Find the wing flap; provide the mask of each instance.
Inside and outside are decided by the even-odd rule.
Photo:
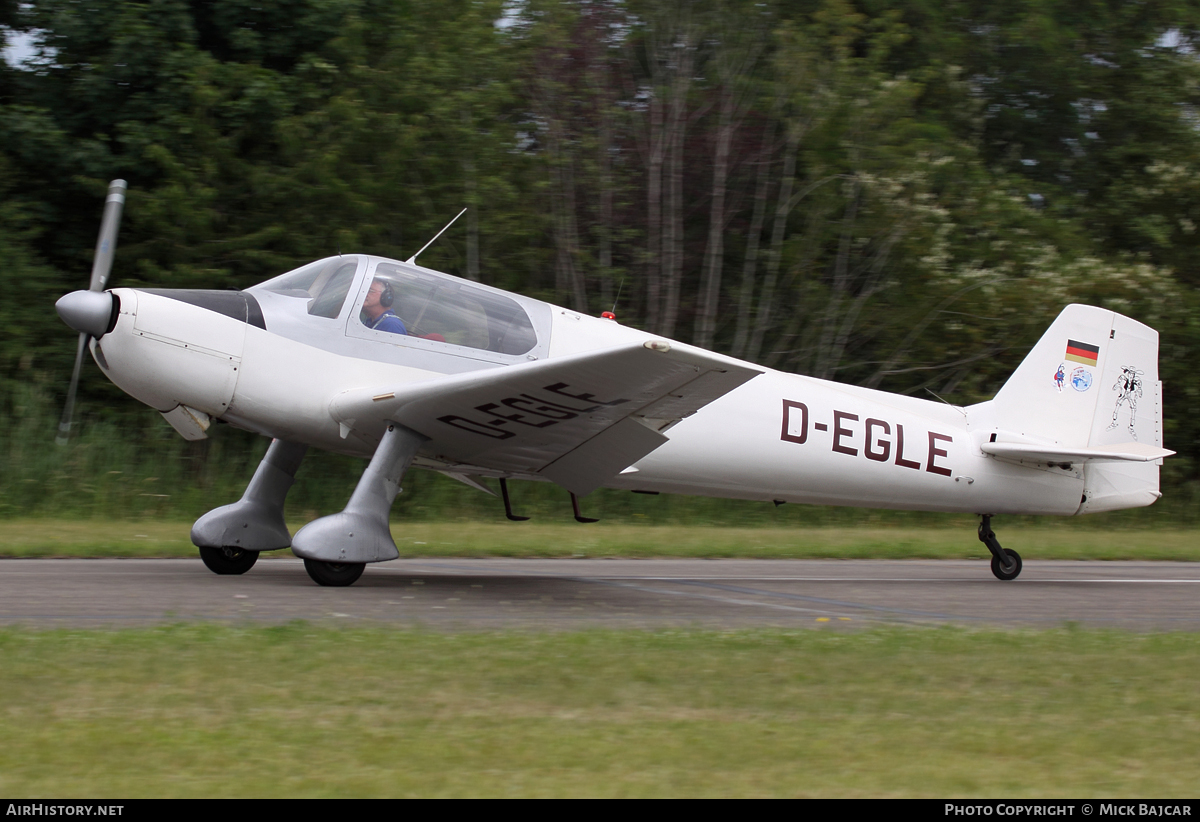
[[[633,417],[629,417],[611,426],[540,470],[540,474],[581,496],[586,495],[667,441],[668,437],[647,427]]]
[[[400,423],[430,438],[420,453],[448,462],[519,474],[540,474],[578,494],[586,494],[668,440],[659,432],[758,375],[761,371],[709,352],[676,344],[670,346],[633,344],[575,355],[417,382],[392,389],[375,386],[343,392],[331,401],[330,414],[344,428],[365,436],[388,420]]]
[[[639,410],[636,414],[649,427],[660,432],[678,421],[694,414],[701,408],[744,383],[746,379],[742,373],[725,370],[707,370],[686,384]]]

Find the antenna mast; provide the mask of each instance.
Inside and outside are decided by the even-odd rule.
[[[623,288],[624,276],[620,282],[617,294],[612,307],[611,312],[615,315],[616,306],[619,300],[620,295]]]
[[[464,213],[469,209],[465,208],[440,231],[416,253],[406,260],[406,263],[415,264],[416,257],[431,245]]]

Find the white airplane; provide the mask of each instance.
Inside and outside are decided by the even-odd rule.
[[[159,412],[187,440],[203,439],[214,419],[274,440],[241,499],[202,515],[190,533],[208,567],[219,574],[244,574],[263,552],[290,547],[319,585],[351,585],[367,564],[399,558],[387,521],[403,475],[412,466],[436,470],[490,493],[482,478],[498,478],[510,520],[506,479],[552,481],[569,491],[579,520],[578,499],[599,487],[754,500],[979,514],[995,577],[1014,580],[1023,567],[1018,553],[1000,546],[989,524],[996,514],[1070,515],[1150,505],[1158,498],[1163,446],[1157,332],[1113,311],[1076,304],[1066,307],[992,401],[962,407],[782,373],[595,317],[430,270],[417,264],[361,254],[325,258],[242,291],[115,288],[105,292],[126,185],[116,180],[110,188],[90,289],[64,295],[56,307],[112,383]],[[285,496],[309,446],[370,459],[344,511],[316,519],[291,536],[282,517]]]

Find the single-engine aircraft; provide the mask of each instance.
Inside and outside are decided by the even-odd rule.
[[[58,314],[81,335],[69,406],[85,346],[111,382],[157,411],[187,440],[203,439],[214,419],[273,439],[240,501],[211,510],[190,531],[206,565],[217,574],[244,574],[263,552],[290,547],[321,586],[350,586],[369,564],[400,557],[388,525],[390,507],[410,466],[436,470],[490,494],[483,478],[498,479],[510,520],[507,479],[551,481],[569,491],[580,521],[578,499],[599,487],[768,501],[980,514],[979,536],[991,552],[993,575],[1007,581],[1021,574],[1021,556],[1000,546],[990,524],[994,514],[1079,514],[1150,505],[1159,497],[1159,465],[1172,452],[1163,448],[1157,332],[1113,311],[1082,305],[1068,305],[992,400],[964,407],[783,373],[620,325],[610,314],[597,318],[416,265],[361,253],[330,256],[241,291],[106,287],[126,185],[118,179],[110,186],[89,290],[66,294],[57,303]],[[344,511],[316,519],[291,536],[283,520],[284,499],[308,447],[370,459]],[[71,428],[68,407],[59,434]]]

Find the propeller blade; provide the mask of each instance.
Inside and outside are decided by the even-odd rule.
[[[89,292],[102,292],[110,274],[116,247],[116,240],[125,199],[127,183],[119,179],[110,182],[95,252],[89,287]],[[75,361],[64,410],[55,440],[57,445],[65,445],[68,441],[73,422],[74,404],[84,356],[92,335],[85,331],[80,333]],[[68,295],[60,300],[56,307],[72,327],[93,325],[99,327],[95,321],[102,306],[98,307],[85,300],[80,306],[80,298],[86,294],[78,291],[77,296]]]
[[[78,348],[63,415],[58,427],[58,433],[55,439],[56,444],[61,445],[67,444],[73,421],[73,408],[84,355],[90,338],[89,334],[81,333],[79,339]]]
[[[119,179],[111,182],[109,188],[94,257],[94,262],[89,287],[90,291],[103,291],[110,273],[116,246],[116,240],[125,198],[127,183]]]

